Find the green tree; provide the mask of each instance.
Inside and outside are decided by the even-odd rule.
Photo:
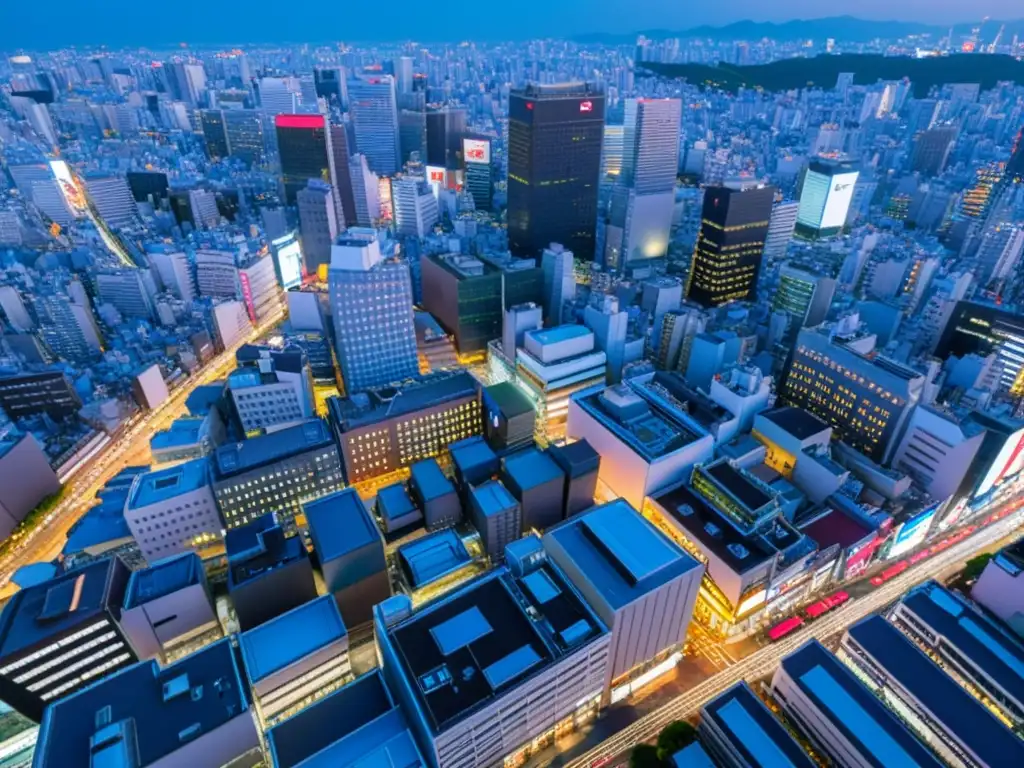
[[[657,747],[647,744],[640,744],[632,749],[629,761],[629,768],[666,768],[659,755],[659,751]]]
[[[661,760],[667,763],[676,753],[696,740],[696,730],[691,724],[685,721],[673,721],[660,732],[657,741],[657,752]]]
[[[966,562],[962,577],[966,581],[970,581],[979,577],[986,566],[993,556],[991,553],[984,553],[970,559]]]

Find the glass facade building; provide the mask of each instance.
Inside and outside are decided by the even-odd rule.
[[[282,177],[286,200],[289,205],[295,205],[297,192],[305,188],[310,178],[331,182],[331,165],[328,148],[326,120],[321,115],[281,115],[275,118]]]

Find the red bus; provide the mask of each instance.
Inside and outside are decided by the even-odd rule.
[[[809,606],[805,609],[805,613],[809,618],[814,619],[838,607],[849,600],[849,594],[844,591],[839,591]]]
[[[804,624],[803,617],[795,616],[784,620],[774,626],[768,630],[768,636],[772,641],[776,641],[782,638],[796,630]]]
[[[910,563],[906,560],[902,560],[885,570],[880,574],[872,578],[871,583],[877,587],[894,577],[904,572],[909,567]]]

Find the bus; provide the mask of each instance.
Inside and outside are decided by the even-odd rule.
[[[784,620],[769,629],[767,633],[769,638],[774,642],[782,638],[796,630],[804,624],[803,617],[795,616]]]
[[[890,579],[904,572],[908,568],[910,564],[908,560],[903,560],[886,569],[880,574],[871,579],[871,584],[875,586],[880,586]]]
[[[839,591],[809,606],[805,609],[805,613],[809,619],[815,619],[828,612],[840,606],[849,600],[849,594],[844,591]]]

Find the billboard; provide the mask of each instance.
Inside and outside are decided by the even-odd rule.
[[[61,160],[53,160],[49,164],[63,196],[70,207],[77,212],[83,211],[86,206],[84,197],[80,189],[74,181],[67,163]]]
[[[1012,434],[1003,445],[977,490],[974,497],[978,498],[984,496],[999,482],[1020,472],[1024,465],[1024,428]]]
[[[286,290],[301,284],[302,280],[302,254],[300,245],[297,241],[293,240],[277,250],[277,260],[282,287]]]
[[[827,196],[821,219],[820,228],[825,229],[842,228],[845,224],[852,200],[856,181],[860,173],[856,171],[832,175],[831,184]]]
[[[465,162],[473,164],[489,164],[491,160],[491,149],[489,140],[467,139],[463,139],[463,149]]]
[[[930,530],[932,522],[942,503],[938,503],[926,508],[916,515],[909,518],[900,526],[895,535],[887,559],[896,558],[913,549],[925,541]]]

